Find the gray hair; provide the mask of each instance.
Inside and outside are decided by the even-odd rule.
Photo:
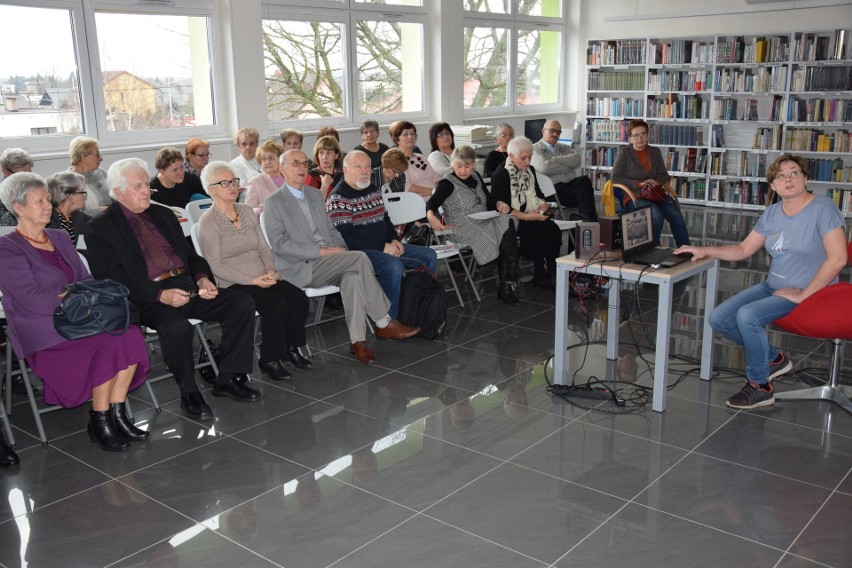
[[[21,148],[8,148],[0,154],[0,168],[11,171],[15,168],[19,168],[27,166],[33,167],[33,160],[29,153]]]
[[[202,185],[205,190],[213,183],[213,180],[219,172],[227,170],[231,173],[232,178],[236,178],[237,176],[235,171],[229,162],[219,160],[210,162],[201,170],[200,177]]]
[[[502,130],[507,130],[511,131],[511,132],[514,137],[515,130],[513,126],[507,123],[504,122],[499,124],[495,127],[495,134],[500,132]]]
[[[459,162],[464,163],[474,163],[476,160],[476,154],[474,148],[469,145],[460,145],[453,150],[450,160],[451,164]]]
[[[366,130],[373,129],[379,132],[379,125],[377,121],[373,120],[365,120],[360,124],[359,131],[362,135]]]
[[[83,136],[78,136],[72,140],[69,146],[69,155],[71,164],[75,165],[81,161],[85,153],[89,151],[93,147],[98,147],[99,143],[97,139]]]
[[[82,190],[86,185],[86,178],[81,174],[71,171],[63,171],[53,174],[47,178],[46,182],[51,201],[54,206],[59,206],[71,195]]]
[[[47,188],[43,178],[37,174],[30,172],[19,172],[6,177],[0,184],[0,202],[11,212],[17,217],[19,217],[13,208],[14,203],[25,207],[28,193],[31,189],[38,188]]]
[[[532,141],[528,138],[524,136],[520,136],[512,139],[507,146],[507,152],[512,155],[517,156],[524,150],[532,152],[533,146]]]
[[[351,161],[352,155],[359,155],[364,157],[368,160],[370,160],[369,156],[364,152],[360,150],[352,150],[345,155],[342,163],[343,167],[348,167]]]
[[[107,181],[110,197],[115,200],[119,200],[119,193],[123,194],[127,186],[126,173],[133,171],[141,171],[150,177],[147,164],[142,160],[138,158],[127,158],[115,162],[109,169],[107,173]]]

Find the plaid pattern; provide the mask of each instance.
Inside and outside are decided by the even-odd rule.
[[[472,189],[453,174],[448,174],[441,183],[450,182],[454,187],[453,191],[442,204],[444,215],[445,224],[453,226],[454,235],[447,237],[457,243],[469,245],[473,251],[477,264],[481,265],[496,259],[499,254],[499,244],[511,221],[511,217],[506,215],[484,220],[469,219],[468,214],[487,211],[485,189],[481,178],[475,174],[477,182],[476,188]]]

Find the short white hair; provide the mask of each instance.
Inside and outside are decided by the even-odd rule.
[[[206,191],[211,184],[218,173],[225,170],[230,172],[232,179],[237,177],[237,174],[229,162],[218,160],[209,162],[202,170],[200,174],[201,184]]]
[[[508,144],[507,147],[507,153],[518,156],[520,152],[525,150],[532,152],[533,146],[532,142],[528,137],[523,136],[513,138]]]
[[[116,162],[108,169],[107,176],[107,181],[110,197],[115,200],[119,200],[118,193],[123,194],[127,186],[126,174],[132,171],[142,171],[149,177],[148,165],[142,160],[138,158],[126,158]]]

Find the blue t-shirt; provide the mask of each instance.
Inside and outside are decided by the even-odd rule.
[[[754,230],[766,238],[765,247],[772,260],[770,265],[767,283],[774,290],[785,288],[797,288],[804,289],[812,280],[827,257],[823,242],[825,235],[836,227],[845,227],[845,221],[836,204],[829,197],[817,196],[796,215],[788,215],[783,212],[781,201],[768,207],[756,223]]]

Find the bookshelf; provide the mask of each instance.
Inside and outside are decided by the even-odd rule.
[[[610,176],[618,150],[627,143],[626,125],[633,118],[641,118],[650,124],[649,143],[660,148],[668,164],[673,186],[683,202],[719,207],[763,210],[769,190],[765,177],[766,166],[785,150],[799,154],[809,160],[809,190],[832,197],[847,216],[852,215],[852,35],[835,30],[778,34],[730,35],[592,40],[588,41],[584,155],[585,171],[599,192]]]

